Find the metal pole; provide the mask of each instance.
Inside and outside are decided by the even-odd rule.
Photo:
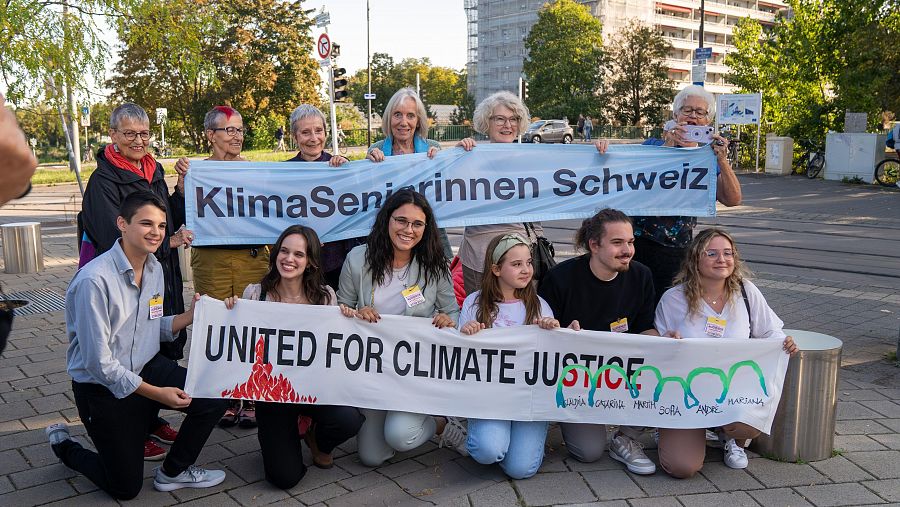
[[[90,150],[88,138],[88,127],[86,126],[84,127],[85,133],[85,149],[83,157],[84,160],[87,160],[90,153]]]
[[[705,0],[701,0],[700,7],[700,19],[699,38],[700,36],[699,46],[700,48],[704,47],[704,29],[705,7]]]
[[[761,124],[763,120],[763,116],[762,93],[760,93],[760,103],[759,120],[757,124],[756,154],[755,171],[758,174],[759,170],[760,139],[761,135],[760,132],[761,128]]]
[[[334,81],[334,61],[332,60],[329,66],[330,98],[331,127],[332,139],[332,144],[333,154],[338,154],[338,134],[336,118],[336,110],[334,94],[335,90]]]
[[[420,87],[420,76],[418,72],[416,74],[416,91],[417,95],[421,98]]]
[[[164,126],[165,120],[164,118],[163,120],[160,124],[161,128],[161,138],[160,155],[164,157],[166,143],[165,142],[165,130]]]
[[[369,97],[371,96],[372,90],[371,62],[370,43],[370,9],[369,0],[366,3],[367,25],[367,80]],[[371,135],[372,101],[372,98],[367,99],[368,104],[367,125],[367,146],[371,146],[372,142]]]

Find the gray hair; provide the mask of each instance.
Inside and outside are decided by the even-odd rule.
[[[204,120],[204,130],[214,130],[220,124],[220,120],[225,116],[226,122],[231,116],[235,115],[242,118],[242,115],[235,109],[229,106],[214,106],[211,110],[206,113]]]
[[[142,123],[149,125],[149,118],[145,110],[139,106],[133,103],[123,103],[115,108],[110,115],[110,128],[116,130],[118,129],[122,121],[126,119],[130,119]]]
[[[517,96],[508,91],[498,91],[485,98],[476,108],[473,114],[473,122],[475,130],[480,133],[485,135],[489,132],[490,118],[493,114],[495,108],[499,106],[504,106],[510,109],[519,117],[518,128],[518,133],[524,133],[528,126],[530,119],[530,115],[528,109]]]
[[[327,130],[327,120],[323,112],[316,107],[310,104],[302,104],[294,109],[290,116],[290,129],[292,134],[296,134],[297,123],[302,120],[309,118],[317,118],[321,120],[324,128]]]
[[[405,87],[398,90],[387,103],[382,119],[382,129],[386,137],[391,136],[390,127],[390,119],[395,111],[400,105],[404,99],[411,98],[414,100],[416,107],[417,123],[416,132],[421,138],[426,139],[428,134],[429,127],[427,111],[423,103],[414,89],[410,87]]]
[[[715,117],[716,103],[715,98],[713,94],[701,86],[697,85],[689,85],[680,91],[675,97],[673,103],[673,117],[682,107],[685,101],[689,97],[697,97],[703,99],[707,104],[708,118]]]

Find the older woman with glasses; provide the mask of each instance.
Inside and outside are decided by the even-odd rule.
[[[184,198],[176,192],[170,196],[163,168],[148,151],[151,136],[149,117],[139,105],[125,102],[111,112],[109,133],[112,143],[101,148],[96,154],[97,166],[86,187],[81,211],[78,215],[78,228],[81,241],[79,256],[79,268],[112,247],[121,236],[116,221],[122,201],[131,193],[142,190],[152,191],[166,203],[166,237],[155,254],[162,267],[164,280],[163,315],[176,315],[184,312],[183,285],[177,249],[181,245],[191,245],[192,234],[180,226],[185,223]],[[155,414],[147,426],[151,431],[144,448],[144,459],[149,460],[163,460],[168,452],[149,437],[165,443],[173,443],[177,432]],[[173,342],[160,343],[160,353],[174,361],[183,358],[183,348],[186,342],[186,332],[182,330]]]
[[[748,279],[749,273],[744,266],[733,238],[723,229],[711,228],[701,231],[692,241],[675,280],[676,286],[665,292],[656,310],[655,325],[660,334],[674,338],[745,339],[765,339],[782,341],[784,352],[792,355],[798,350],[792,339],[783,332],[783,323],[769,306],[759,289]],[[705,428],[691,429],[672,429],[660,428],[658,447],[660,464],[667,473],[677,478],[689,478],[701,469],[704,463],[706,443]],[[743,423],[735,422],[715,429],[724,449],[724,462],[729,468],[742,469],[749,465],[742,443],[759,435],[760,431]],[[711,320],[716,320],[717,325],[709,326]]]
[[[635,243],[635,259],[651,269],[657,301],[672,284],[672,279],[678,270],[697,223],[696,217],[678,216],[633,216]],[[708,126],[715,113],[715,98],[710,92],[699,86],[691,85],[680,91],[675,97],[673,105],[673,120],[667,123],[662,139],[649,139],[643,144],[674,147],[697,147],[697,143],[688,139],[686,125]],[[729,207],[740,205],[742,198],[741,186],[727,158],[728,140],[715,134],[712,146],[717,158],[718,168],[716,195],[718,202]]]
[[[397,91],[387,103],[383,116],[382,129],[385,135],[385,139],[372,144],[368,150],[366,158],[373,162],[383,162],[387,156],[420,153],[426,153],[428,158],[433,158],[441,148],[440,143],[427,138],[429,127],[427,112],[424,104],[414,89],[406,87]],[[452,258],[452,251],[448,237],[444,228],[438,231],[444,253],[448,259]],[[461,141],[457,145],[469,151],[475,144],[473,140],[467,138]]]

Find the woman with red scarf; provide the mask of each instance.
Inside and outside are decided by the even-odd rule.
[[[167,234],[155,255],[162,265],[165,284],[163,299],[164,315],[176,315],[184,312],[183,285],[177,250],[180,245],[189,245],[194,237],[180,226],[185,223],[183,196],[175,194],[170,196],[162,167],[148,151],[150,140],[149,117],[141,107],[129,102],[115,108],[111,114],[109,134],[113,142],[97,151],[97,168],[88,181],[78,221],[81,244],[79,255],[79,267],[111,248],[120,236],[116,221],[120,206],[125,197],[138,190],[150,190],[166,202]],[[152,424],[148,422],[151,437],[163,443],[171,444],[178,433],[163,420],[155,418]],[[182,330],[173,342],[160,343],[161,354],[173,360],[182,359],[187,334]],[[145,460],[162,460],[168,452],[148,438],[145,444]]]

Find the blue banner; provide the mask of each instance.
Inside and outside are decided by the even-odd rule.
[[[591,145],[549,145],[483,144],[466,153],[460,147],[441,151],[432,160],[421,154],[388,157],[384,162],[354,161],[335,169],[324,163],[269,163],[192,161],[186,182],[187,227],[195,233],[194,245],[272,244],[285,227],[299,223],[313,227],[324,242],[368,235],[374,217],[388,195],[408,186],[424,194],[432,205],[440,227],[585,218],[608,206],[632,215],[660,215],[715,216],[717,162],[711,147],[688,149],[635,145],[614,145],[603,156]]]

